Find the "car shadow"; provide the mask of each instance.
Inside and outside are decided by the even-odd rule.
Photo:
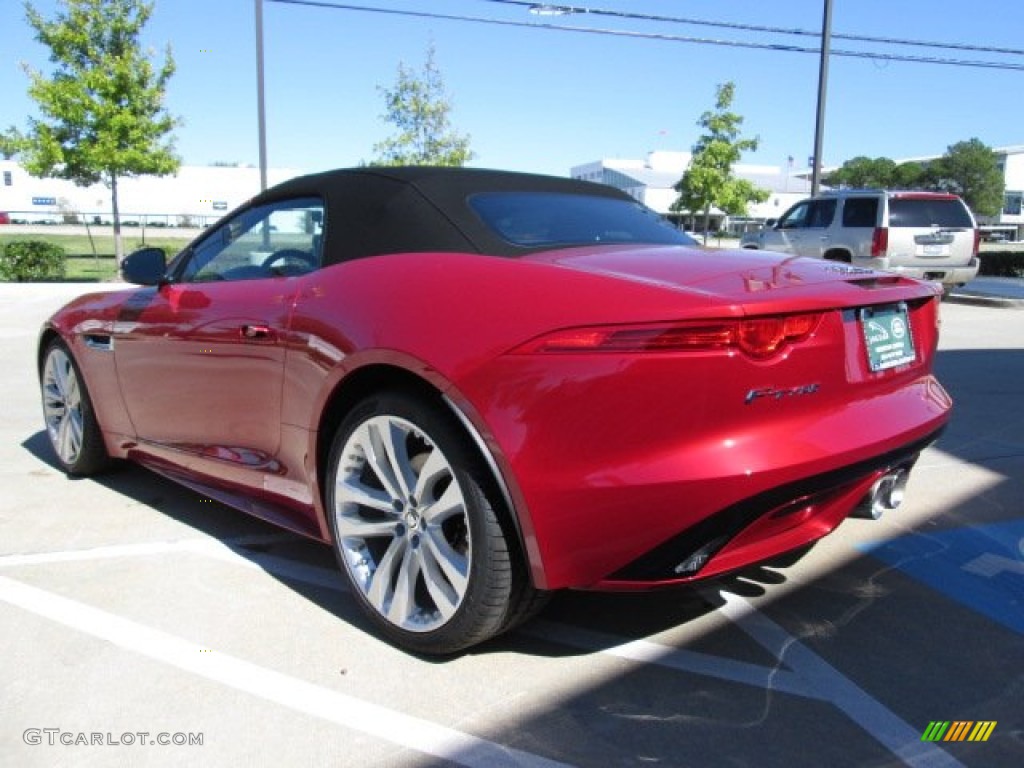
[[[991,743],[949,748],[964,765],[1019,765],[1024,754],[1024,722],[1020,708],[1020,636],[919,578],[901,561],[891,562],[851,548],[851,554],[812,578],[800,568],[804,552],[693,588],[641,594],[558,593],[536,619],[513,632],[465,652],[462,656],[514,655],[574,661],[546,671],[560,687],[548,704],[503,718],[477,734],[500,744],[523,745],[533,753],[575,765],[755,765],[759,766],[900,765],[895,747],[926,750],[919,736],[931,720],[960,718],[999,721]],[[936,449],[986,470],[994,478],[983,492],[938,505],[927,519],[905,535],[927,539],[975,526],[1019,520],[1024,507],[1021,470],[1024,465],[1024,350],[940,351],[937,373],[956,401],[954,416]],[[347,591],[329,546],[290,534],[201,496],[145,469],[128,465],[92,480],[222,543],[311,603],[369,636],[375,632]],[[56,470],[44,431],[28,436],[21,447]],[[758,605],[753,620],[716,616],[737,600]],[[584,675],[575,660],[594,656],[593,669]],[[927,553],[936,566],[942,563],[942,549]],[[422,663],[445,664],[448,660],[422,659]],[[539,690],[531,698],[548,701]]]
[[[935,372],[956,401],[953,416],[937,446],[939,450],[971,463],[996,462],[1024,455],[1024,410],[1019,405],[1024,386],[1024,350],[957,350],[938,352]],[[278,528],[219,503],[212,503],[193,492],[159,475],[126,462],[120,462],[112,471],[88,479],[70,478],[75,482],[95,482],[153,508],[205,534],[218,538],[228,538],[258,533],[281,532]],[[45,431],[41,430],[22,441],[21,446],[36,459],[58,472],[62,470],[54,457]],[[582,602],[637,603],[660,598],[634,594],[602,594],[576,598]],[[760,574],[762,578],[779,578],[766,575],[775,572],[761,568],[730,577],[731,583],[739,590],[756,589],[757,579],[751,574]],[[998,509],[1003,505],[984,503],[984,510]],[[330,549],[319,542],[310,542],[317,549]],[[801,557],[802,551],[791,558],[780,558],[780,562]],[[296,535],[297,541],[307,541]]]
[[[345,594],[344,581],[329,545],[293,534],[200,495],[144,468],[122,461],[110,472],[86,479],[74,478],[74,482],[95,482],[147,506],[222,543],[325,610],[373,635],[373,629],[363,618],[351,595]],[[1024,386],[1024,350],[940,351],[936,371],[957,402],[953,418],[937,447],[970,462],[999,462],[1002,457],[1024,457],[1024,417],[1016,399]],[[594,593],[583,591],[560,591],[543,611],[542,616],[596,630],[618,638],[642,638],[693,622],[718,607],[707,595],[723,590],[746,597],[759,597],[786,582],[785,569],[798,563],[809,547],[767,563],[697,585],[643,593]],[[1002,519],[1011,499],[1002,501],[997,487],[985,498],[970,499],[949,512],[949,521],[956,525],[968,517],[975,522]],[[516,650],[554,656],[579,654],[578,649],[540,643],[533,633],[527,639],[512,634],[474,648],[472,652]],[[46,433],[42,429],[22,442],[23,449],[54,470],[61,471],[52,453]],[[288,561],[324,570],[316,585],[288,575]],[[338,583],[325,587],[332,573]]]
[[[217,501],[213,501],[150,470],[127,462],[117,462],[109,471],[88,478],[68,477],[70,483],[92,482],[157,511],[203,535],[216,540],[310,602],[368,634],[375,634],[372,625],[365,619],[347,586],[329,545],[293,534]],[[588,628],[626,637],[643,637],[692,620],[714,609],[698,593],[687,589],[637,594],[607,594],[568,591],[557,594],[542,614],[570,622],[577,620]],[[507,635],[471,649],[470,653],[509,651],[548,656],[567,656],[592,652],[544,642],[531,635]],[[57,472],[63,472],[51,450],[47,433],[41,429],[20,444],[35,458]],[[420,657],[428,663],[444,663],[444,658]]]
[[[376,634],[371,624],[367,621],[349,592],[330,545],[283,530],[217,501],[213,501],[150,470],[127,462],[117,462],[109,471],[87,478],[69,477],[69,482],[92,482],[157,511],[203,535],[211,537],[309,601],[368,634]],[[567,590],[556,593],[539,616],[607,635],[609,645],[628,639],[643,638],[687,624],[717,609],[715,601],[707,599],[709,585],[751,597],[763,595],[770,586],[784,583],[786,577],[774,568],[785,568],[799,561],[809,547],[760,565],[691,587],[679,587],[639,593],[607,593]],[[550,657],[586,655],[602,648],[581,648],[546,641],[536,633],[519,634],[512,632],[470,649],[467,653],[515,652]],[[43,429],[21,442],[24,449],[53,470],[62,471],[51,450],[47,434]],[[445,658],[420,657],[428,663],[445,663]]]

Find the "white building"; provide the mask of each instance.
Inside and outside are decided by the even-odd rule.
[[[688,152],[654,151],[643,160],[627,159],[604,159],[573,167],[569,174],[574,178],[604,183],[621,189],[657,212],[688,227],[703,226],[700,216],[694,222],[689,215],[681,216],[669,210],[678,195],[673,188],[687,168],[692,155]],[[734,175],[750,181],[759,187],[769,190],[770,196],[766,202],[750,204],[747,217],[728,217],[719,209],[712,209],[712,228],[738,233],[758,225],[768,218],[776,218],[791,205],[809,195],[811,186],[806,173],[801,174],[790,168],[744,164],[739,164],[733,167]]]
[[[990,222],[986,220],[983,224],[992,226],[994,231],[1006,231],[1011,239],[1018,241],[1024,240],[1024,183],[1024,144],[994,149],[998,157],[998,161],[1004,175],[1005,183],[1004,203],[1002,212]]]
[[[251,166],[182,166],[174,176],[126,178],[119,182],[119,199],[122,221],[153,226],[206,226],[259,192],[259,170]],[[72,222],[107,223],[112,220],[110,192],[102,183],[81,188],[66,180],[32,177],[14,160],[0,160],[0,212],[6,212],[12,222]],[[656,211],[692,228],[703,224],[669,212],[669,208],[678,195],[673,188],[687,168],[692,154],[685,152],[654,151],[644,159],[603,159],[571,168],[571,177],[609,184],[623,190]],[[726,217],[721,211],[713,210],[713,227],[737,233],[761,224],[767,218],[777,218],[791,205],[810,194],[810,171],[783,167],[738,164],[734,173],[771,192],[767,202],[749,205],[748,217]],[[1001,215],[980,221],[985,230],[1002,232],[1011,239],[1024,241],[1024,144],[994,149],[1005,178],[1006,191]],[[269,169],[268,182],[274,185],[301,173],[291,169]],[[922,163],[936,156],[914,159]]]
[[[260,191],[259,169],[252,167],[230,166],[182,166],[175,175],[163,177],[148,176],[120,179],[118,185],[120,210],[122,222],[159,226],[206,226]],[[0,210],[7,213],[12,223],[109,223],[112,219],[110,190],[102,183],[80,188],[68,180],[32,177],[14,160],[0,160]],[[297,171],[285,169],[268,169],[268,183],[272,185],[298,175]]]
[[[689,215],[682,217],[668,210],[677,197],[674,187],[690,163],[691,153],[658,151],[650,153],[645,160],[608,158],[573,167],[569,175],[575,178],[604,183],[621,189],[657,212],[686,226],[703,226],[699,219],[692,223]],[[766,219],[779,217],[787,208],[810,194],[810,170],[795,171],[791,168],[737,164],[733,170],[735,175],[771,192],[766,203],[750,204],[747,217],[728,217],[715,208],[712,212],[713,228],[738,233],[762,224]],[[997,216],[978,218],[983,232],[1000,232],[1011,240],[1024,241],[1024,144],[993,149],[1005,180],[1004,210]],[[938,155],[897,161],[927,162],[938,159]]]

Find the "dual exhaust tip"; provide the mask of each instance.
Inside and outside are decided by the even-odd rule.
[[[869,492],[854,511],[853,516],[876,520],[880,518],[886,512],[893,511],[899,508],[903,502],[910,473],[910,467],[900,467],[886,473],[875,482]]]

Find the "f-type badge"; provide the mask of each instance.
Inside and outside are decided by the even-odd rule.
[[[768,387],[756,389],[752,389],[747,392],[744,402],[748,405],[760,399],[769,399],[777,401],[787,398],[801,396],[816,394],[820,389],[820,383],[814,383],[785,388]]]

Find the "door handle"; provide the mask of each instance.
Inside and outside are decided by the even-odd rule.
[[[265,341],[272,340],[274,335],[272,330],[268,325],[260,324],[247,324],[240,327],[240,334],[244,341]]]

